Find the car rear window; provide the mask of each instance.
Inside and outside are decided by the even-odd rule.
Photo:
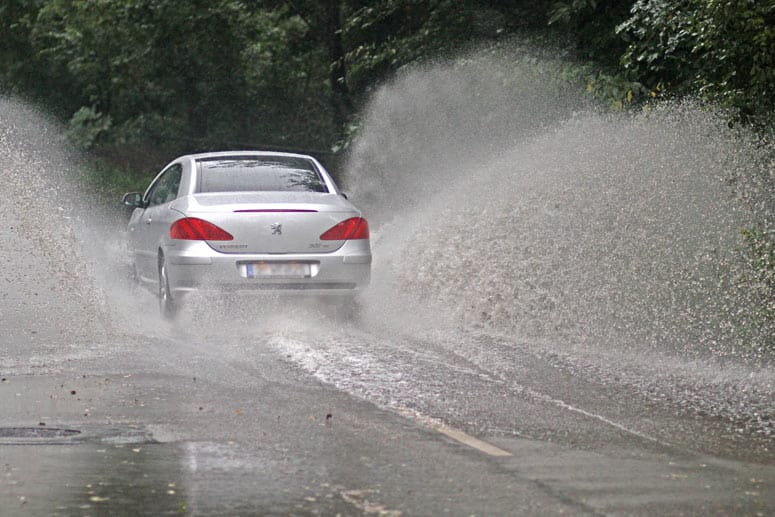
[[[255,156],[257,157],[228,157],[199,160],[199,192],[291,191],[314,192],[328,192],[326,185],[311,161],[297,157]]]

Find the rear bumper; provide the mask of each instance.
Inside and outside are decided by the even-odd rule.
[[[347,241],[338,251],[322,254],[226,254],[215,251],[204,242],[182,241],[164,250],[171,290],[174,298],[192,292],[209,291],[228,292],[251,291],[265,291],[289,294],[326,295],[335,296],[351,296],[369,285],[371,270],[371,254],[368,240]],[[244,276],[244,263],[271,262],[285,263],[290,262],[310,264],[309,275],[304,277],[274,277],[248,278]]]

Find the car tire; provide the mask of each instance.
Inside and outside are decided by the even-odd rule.
[[[169,281],[166,264],[162,255],[159,260],[159,288],[158,292],[160,312],[163,318],[169,320],[174,319],[177,313],[177,306],[170,290]]]

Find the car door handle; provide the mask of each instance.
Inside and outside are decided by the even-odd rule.
[[[149,219],[145,219],[147,220],[145,221],[147,225],[150,225],[152,222],[152,218],[147,218]]]

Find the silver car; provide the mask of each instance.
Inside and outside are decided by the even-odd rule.
[[[360,212],[338,189],[330,175],[316,159],[308,155],[273,152],[240,151],[188,155],[177,158],[158,174],[144,193],[127,193],[123,199],[124,204],[134,208],[128,226],[130,256],[135,278],[141,283],[158,290],[162,315],[172,317],[185,293],[203,290],[232,291],[267,290],[352,298],[370,283],[371,255],[368,224]]]

